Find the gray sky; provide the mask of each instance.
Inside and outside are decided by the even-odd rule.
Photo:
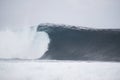
[[[120,0],[0,0],[0,28],[3,27],[17,27],[28,26],[37,25],[40,23],[44,23],[48,22],[51,23],[55,23],[75,25],[85,26],[89,27],[104,28],[120,28]]]

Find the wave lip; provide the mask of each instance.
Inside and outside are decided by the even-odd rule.
[[[97,29],[84,27],[78,26],[65,25],[49,24],[40,24],[37,29],[38,33],[39,31],[43,31],[47,32],[51,41],[49,45],[49,49],[48,50],[40,59],[44,59],[61,60],[84,60],[101,61],[120,61],[120,29]]]

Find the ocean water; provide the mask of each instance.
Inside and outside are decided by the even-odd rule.
[[[50,40],[51,40],[49,46],[48,51],[43,55],[41,59],[56,60],[81,60],[90,61],[88,60],[97,61],[120,61],[120,29],[97,29],[84,27],[78,26],[63,25],[49,24],[42,24],[44,25],[39,25],[37,29],[38,33],[40,31],[44,31],[48,33]]]
[[[2,30],[0,30],[0,80],[120,80],[120,49],[120,30],[116,29],[106,29],[108,30],[100,29],[89,29],[85,27],[81,27],[79,28],[75,26],[71,26],[50,24],[41,24],[41,25],[33,27],[25,27],[21,29],[14,29],[10,28]]]
[[[120,80],[120,63],[118,62],[96,62],[78,61],[57,61],[51,60],[53,61],[47,60],[33,60],[29,61],[0,61],[0,80]]]

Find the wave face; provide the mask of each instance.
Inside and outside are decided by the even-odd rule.
[[[9,28],[11,29],[1,30],[0,33],[0,58],[5,59],[35,59],[41,57],[48,49],[48,45],[50,41],[47,33],[43,31],[41,32],[37,32],[36,29],[38,27],[25,27],[21,29],[15,29]]]
[[[93,29],[82,27],[70,26],[50,24],[42,24],[38,26],[37,31],[43,31],[47,32],[51,40],[51,41],[49,45],[49,50],[39,59],[45,59],[62,60],[84,60],[101,61],[120,61],[120,30],[116,29]]]

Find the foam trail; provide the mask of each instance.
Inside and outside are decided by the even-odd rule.
[[[13,58],[28,59],[33,59],[40,58],[47,50],[49,42],[50,42],[49,37],[47,33],[43,31],[41,32],[36,32],[36,28],[38,27],[25,27],[21,29],[11,29],[1,30],[0,33],[0,58]]]

